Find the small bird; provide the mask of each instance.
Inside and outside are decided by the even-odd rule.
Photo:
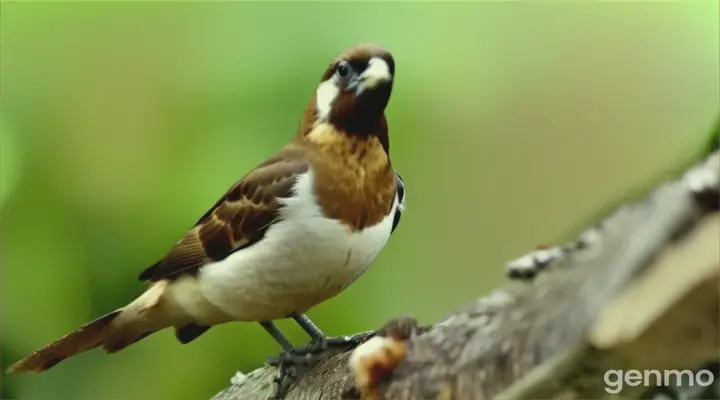
[[[384,112],[390,98],[395,71],[394,59],[388,51],[376,44],[361,44],[349,48],[331,61],[309,102],[294,138],[275,155],[261,163],[232,186],[173,247],[165,257],[142,272],[138,279],[149,282],[147,290],[130,303],[69,333],[9,367],[9,372],[44,371],[73,355],[99,347],[110,353],[116,352],[164,328],[174,327],[177,339],[184,344],[193,341],[213,326],[233,321],[258,322],[283,347],[282,362],[322,350],[332,344],[342,344],[347,338],[328,338],[305,314],[312,307],[340,293],[362,275],[374,261],[399,223],[404,206],[405,190],[402,178],[393,169],[390,162],[388,126]],[[272,321],[291,317],[312,337],[309,345],[296,349]]]

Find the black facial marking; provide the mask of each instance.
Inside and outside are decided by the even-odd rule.
[[[349,63],[352,67],[355,72],[356,70],[358,74],[362,73],[368,66],[368,62],[369,61],[366,60],[362,61],[350,61]]]

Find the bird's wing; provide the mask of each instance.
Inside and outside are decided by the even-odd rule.
[[[208,263],[221,260],[234,252],[247,247],[262,239],[266,231],[271,225],[279,220],[280,198],[290,196],[294,184],[298,175],[308,171],[308,163],[297,152],[285,151],[261,164],[232,186],[198,221],[194,227],[181,238],[164,258],[141,273],[138,279],[155,281],[167,278],[183,272],[191,272]]]
[[[398,225],[400,221],[401,215],[404,210],[405,206],[405,188],[403,180],[399,173],[396,172],[396,194],[398,198],[398,205],[394,216],[392,228],[390,233],[392,234]]]

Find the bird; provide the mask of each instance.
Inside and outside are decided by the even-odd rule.
[[[10,373],[43,372],[72,356],[96,348],[115,353],[164,328],[173,328],[178,341],[183,344],[191,342],[216,325],[232,322],[258,322],[281,347],[284,361],[348,341],[347,337],[329,338],[305,315],[311,308],[339,294],[359,278],[372,264],[398,226],[405,206],[405,186],[402,177],[392,168],[386,109],[389,102],[395,76],[395,62],[391,53],[379,44],[361,42],[335,56],[326,68],[302,115],[295,135],[278,152],[249,171],[230,188],[160,260],[143,270],[138,279],[147,283],[147,289],[131,302],[78,328],[8,367]],[[273,321],[293,318],[310,337],[308,346],[294,347]]]

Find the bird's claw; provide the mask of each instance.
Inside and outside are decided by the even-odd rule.
[[[271,399],[282,399],[299,375],[301,368],[308,367],[318,361],[324,352],[330,348],[341,348],[358,344],[356,338],[348,336],[339,336],[341,337],[322,338],[314,340],[306,345],[285,350],[276,356],[271,357],[266,360],[266,363],[271,366],[275,366],[279,368],[278,374],[273,379],[276,387]]]
[[[326,344],[324,349],[331,348],[339,348],[350,347],[358,345],[359,341],[357,337],[351,336],[339,336],[337,337],[325,338],[324,343]]]
[[[317,360],[311,352],[301,352],[302,348],[294,348],[283,351],[276,356],[271,357],[266,360],[266,363],[271,366],[276,366],[279,370],[277,374],[273,379],[275,385],[275,389],[270,399],[283,399],[286,394],[301,372],[300,370],[313,364]]]
[[[289,366],[284,364],[280,366],[280,370],[277,375],[272,379],[275,385],[275,389],[271,395],[268,400],[276,400],[283,399],[289,390],[291,386],[297,378],[298,374],[297,367],[295,366]]]
[[[271,357],[266,360],[266,363],[271,366],[275,366],[281,368],[285,366],[298,365],[304,365],[306,366],[312,364],[313,358],[313,354],[308,352],[300,353],[296,353],[294,348],[286,351],[281,352],[279,355]]]
[[[304,346],[292,350],[300,355],[301,354],[317,354],[322,353],[332,348],[342,348],[354,346],[358,344],[358,342],[356,338],[349,336],[337,336],[339,337],[322,338],[316,339]]]
[[[310,365],[318,358],[315,356],[320,354],[331,348],[342,348],[357,345],[358,341],[354,337],[348,336],[338,336],[340,337],[323,338],[314,340],[305,345],[289,349],[282,352],[278,355],[268,359],[267,363],[272,366],[280,366],[285,364],[292,365]]]
[[[273,379],[275,386],[275,388],[268,400],[276,400],[283,399],[292,385],[296,380],[299,374],[299,368],[301,364],[294,364],[289,360],[287,351],[285,351],[278,356],[268,359],[267,364],[276,366],[280,369],[277,374]]]

